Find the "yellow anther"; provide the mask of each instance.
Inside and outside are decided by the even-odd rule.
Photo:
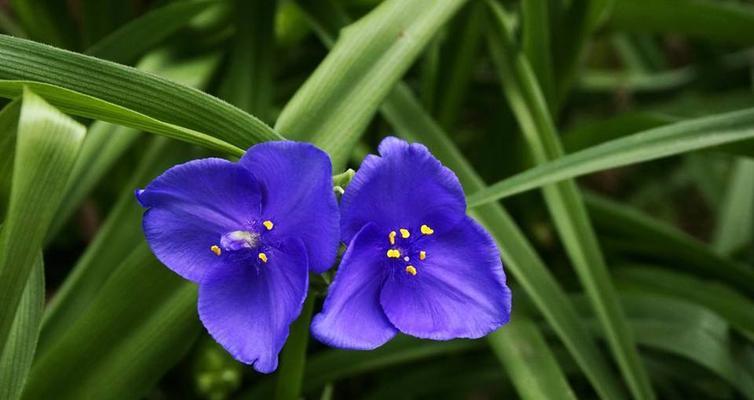
[[[389,236],[389,241],[391,245],[394,245],[395,243],[396,232],[395,231],[391,231],[388,236]]]
[[[267,263],[268,262],[268,258],[266,254],[262,252],[261,251],[258,255],[258,257],[263,263]]]
[[[429,226],[425,224],[426,225],[421,225],[420,230],[422,234],[427,235],[432,235],[434,232],[434,230],[429,227]]]
[[[406,229],[404,228],[402,228],[399,230],[401,234],[401,237],[405,239],[410,237],[410,232]]]
[[[400,258],[401,254],[399,250],[395,249],[389,249],[387,252],[387,257],[390,258]]]
[[[424,260],[426,257],[426,251],[420,251],[419,254],[419,258],[420,260]]]
[[[216,245],[214,245],[210,247],[210,249],[216,256],[220,256],[222,252],[220,247]]]
[[[417,273],[417,271],[415,267],[411,265],[407,265],[409,266],[406,266],[405,271],[413,276],[415,276]]]
[[[274,225],[272,221],[268,220],[266,220],[262,223],[268,231],[273,229]]]

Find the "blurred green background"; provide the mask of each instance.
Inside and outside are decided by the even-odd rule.
[[[754,2],[745,0],[175,0],[0,0],[0,60],[0,222],[0,399],[486,399],[509,398],[542,399],[753,399],[754,387]],[[435,155],[458,174],[469,197],[469,213],[491,231],[499,246],[514,295],[513,322],[485,339],[435,342],[399,337],[374,352],[332,350],[308,337],[308,318],[321,307],[327,279],[315,279],[307,311],[294,326],[277,372],[266,377],[235,361],[210,339],[196,317],[196,288],[161,267],[145,246],[133,191],[175,163],[211,155],[238,157],[251,143],[284,138],[311,141],[330,153],[337,173],[357,166],[386,134],[426,143]]]

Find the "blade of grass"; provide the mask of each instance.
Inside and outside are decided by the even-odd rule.
[[[675,227],[656,220],[634,208],[585,191],[585,199],[594,222],[603,236],[610,234],[620,237],[640,248],[646,246],[647,252],[643,253],[644,258],[662,262],[666,265],[672,265],[686,272],[692,272],[700,276],[722,281],[749,295],[754,295],[754,273],[749,266],[735,262],[716,253],[705,244]]]
[[[7,215],[0,237],[0,353],[7,342],[14,317],[26,283],[31,273],[54,213],[59,205],[68,175],[73,165],[85,132],[85,128],[49,105],[29,90],[24,90],[20,109],[10,196]]]
[[[441,26],[464,4],[466,0],[449,0],[441,2],[430,0],[405,1],[401,0],[389,0],[382,3],[363,18],[343,29],[337,42],[325,59],[284,108],[275,125],[276,130],[292,139],[311,141],[330,153],[335,171],[342,169],[348,159],[351,150],[390,90],[412,64]]]
[[[30,275],[25,285],[10,331],[8,341],[0,355],[0,383],[0,398],[7,400],[14,400],[19,399],[34,358],[44,304],[45,293],[44,286],[44,274],[41,254],[38,254]]]
[[[20,109],[21,101],[16,99],[4,107],[0,112],[0,221],[4,221],[8,198],[8,193],[10,192],[11,180],[16,143],[16,134]]]
[[[611,15],[608,24],[613,28],[620,31],[678,33],[703,39],[745,45],[750,45],[754,43],[754,6],[745,3],[727,2],[708,0],[683,1],[679,0],[614,0]]]
[[[589,334],[581,324],[575,310],[563,290],[538,256],[531,245],[502,206],[494,203],[475,209],[475,217],[491,231],[502,251],[506,267],[530,295],[559,335],[596,389],[604,398],[617,399],[625,398],[622,390]],[[422,141],[443,163],[456,172],[466,191],[484,188],[484,183],[461,153],[438,125],[427,113],[405,84],[400,82],[384,102],[381,112],[402,137]],[[332,43],[331,38],[337,31],[340,24],[347,24],[347,17],[330,3],[318,3],[318,8],[303,2],[302,4],[315,24],[329,28],[319,30],[325,44]]]
[[[316,297],[313,293],[308,296],[301,313],[297,320],[291,325],[289,337],[280,355],[280,369],[277,374],[277,381],[275,393],[275,399],[280,400],[296,400],[300,396],[303,377],[305,371],[306,359],[306,353],[309,337],[309,327],[313,312],[314,302]]]
[[[503,329],[497,331],[490,335],[490,342],[493,349],[508,373],[518,393],[522,399],[573,399],[577,398],[560,368],[546,341],[534,323],[526,318],[518,318],[514,315],[509,324]]]
[[[687,274],[670,271],[657,266],[631,265],[619,269],[616,273],[617,282],[622,291],[631,291],[635,293],[656,293],[662,295],[674,297],[703,306],[717,313],[750,339],[754,341],[754,315],[751,311],[754,307],[754,303],[750,299],[727,286],[693,277]]]
[[[100,99],[57,86],[29,81],[8,81],[0,80],[0,96],[12,98],[20,94],[24,87],[29,87],[51,104],[70,114],[104,121],[162,135],[219,151],[226,154],[239,156],[243,154],[243,149],[213,136],[159,120],[118,105],[104,101]]]
[[[104,102],[171,124],[206,133],[245,149],[250,145],[260,141],[282,139],[272,129],[256,118],[218,99],[198,90],[174,83],[162,78],[128,67],[21,39],[0,35],[0,79],[13,80],[27,80],[53,85],[96,98]],[[94,115],[85,116],[96,119],[104,119]]]
[[[494,184],[484,190],[469,196],[469,205],[473,207],[528,190],[594,172],[716,146],[727,143],[754,139],[754,108],[684,121],[652,129],[620,138],[554,159]]]
[[[652,399],[654,395],[647,373],[640,361],[635,344],[616,294],[582,199],[575,182],[565,181],[544,188],[544,197],[561,239],[603,329],[612,352],[634,397],[638,399]],[[548,109],[537,82],[525,56],[517,48],[512,39],[507,19],[500,5],[489,0],[495,26],[489,37],[490,50],[497,67],[501,82],[505,82],[503,90],[524,134],[536,163],[540,164],[562,156],[563,151]]]
[[[714,233],[713,248],[720,254],[730,254],[752,242],[752,235],[754,228],[754,183],[754,160],[741,158],[735,161],[723,201],[719,211],[717,226]]]
[[[58,341],[69,330],[70,324],[83,316],[113,272],[113,264],[125,259],[137,244],[144,241],[141,229],[141,215],[143,211],[134,200],[133,190],[144,185],[167,168],[185,159],[182,149],[171,148],[168,140],[164,138],[155,138],[146,147],[146,151],[140,160],[137,168],[93,240],[86,249],[49,303],[44,316],[38,351],[41,357],[50,348],[58,345]]]
[[[196,286],[181,279],[165,268],[152,255],[143,241],[134,248],[103,286],[84,315],[75,321],[71,321],[53,347],[39,355],[32,368],[23,397],[29,400],[48,398],[63,399],[141,399],[164,373],[184,356],[200,332],[200,325],[195,311],[196,297]]]
[[[24,31],[28,34],[31,39],[51,44],[58,47],[73,49],[77,47],[78,38],[72,17],[68,11],[68,2],[53,0],[11,0],[10,4]]]
[[[263,120],[270,120],[270,105],[273,95],[273,59],[275,47],[275,39],[274,24],[277,7],[277,0],[233,0],[233,6],[234,24],[236,28],[233,46],[230,52],[229,66],[219,91],[220,97],[228,101],[241,109],[258,116]],[[248,23],[254,19],[255,23]]]
[[[522,34],[522,48],[531,64],[533,71],[536,75],[544,96],[548,103],[550,110],[554,110],[555,90],[551,51],[551,44],[549,26],[550,14],[549,1],[535,0],[525,0],[521,2]]]
[[[131,64],[150,49],[159,44],[188,23],[194,17],[211,8],[223,7],[223,3],[215,0],[187,0],[178,2],[172,2],[148,12],[122,26],[95,43],[86,50],[85,54],[99,58],[125,64]],[[100,0],[94,0],[89,3],[100,3]]]

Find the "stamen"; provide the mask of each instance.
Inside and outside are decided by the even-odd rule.
[[[266,254],[262,252],[261,251],[258,255],[258,257],[263,263],[267,263],[268,262],[268,258]]]
[[[417,271],[415,267],[411,265],[407,265],[409,266],[406,266],[405,271],[413,276],[415,276],[417,273]]]
[[[389,234],[389,241],[391,245],[394,245],[395,243],[396,232],[395,231],[391,231]]]
[[[387,252],[387,257],[390,258],[400,258],[401,254],[399,250],[395,249],[389,249]]]
[[[219,246],[215,245],[212,245],[210,248],[210,249],[216,256],[220,256],[222,252]]]
[[[410,261],[410,259],[407,255],[406,257],[405,255],[404,260],[406,262]]]
[[[419,255],[419,259],[422,260],[424,260],[426,257],[426,251],[420,251]]]
[[[404,238],[405,239],[410,237],[410,233],[407,229],[403,228],[401,228],[400,231],[402,238]]]
[[[274,225],[272,221],[268,220],[266,220],[262,223],[268,231],[273,229]]]
[[[422,234],[427,235],[432,235],[434,232],[434,230],[429,227],[429,226],[425,224],[426,225],[421,225],[420,230]]]

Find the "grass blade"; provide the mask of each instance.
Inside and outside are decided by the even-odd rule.
[[[280,136],[258,119],[218,99],[202,92],[132,68],[21,39],[0,35],[0,79],[33,81],[58,86],[149,117],[170,124],[209,134],[244,149],[256,142],[267,140],[280,140]],[[98,119],[97,115],[88,117]]]
[[[490,335],[489,339],[493,349],[511,378],[513,383],[522,399],[577,399],[575,395],[539,330],[533,322],[519,316],[519,318],[512,318],[510,323],[504,328]]]
[[[713,248],[721,254],[731,254],[751,242],[754,228],[754,194],[754,160],[741,158],[735,161],[727,190],[720,208],[718,224],[714,235]]]
[[[150,132],[195,144],[227,154],[239,156],[243,154],[244,150],[221,139],[193,130],[159,120],[118,105],[90,96],[53,85],[26,81],[6,81],[0,80],[0,96],[7,97],[15,97],[26,87],[30,87],[47,101],[69,114],[106,121],[112,123]]]
[[[49,105],[29,90],[24,89],[16,138],[16,146],[8,211],[0,236],[0,352],[7,343],[12,323],[26,283],[32,271],[54,212],[59,205],[69,172],[72,168],[85,133],[85,128]]]
[[[566,181],[543,188],[545,201],[571,261],[593,307],[615,358],[634,397],[638,399],[655,398],[647,374],[640,361],[635,344],[616,294],[582,199],[575,182]],[[503,10],[497,3],[488,2],[493,13],[493,19],[496,27],[489,37],[490,50],[496,63],[505,94],[523,132],[535,160],[539,164],[561,156],[563,151],[548,109],[537,82],[525,56],[519,52],[511,38],[508,22]]]
[[[37,257],[19,303],[6,345],[0,355],[0,383],[0,398],[7,400],[14,400],[19,399],[29,371],[31,367],[36,347],[45,299],[44,274],[41,253]]]
[[[335,170],[342,169],[359,137],[391,89],[411,65],[441,26],[464,4],[466,0],[449,0],[438,3],[432,0],[389,0],[384,2],[360,20],[342,30],[340,38],[325,59],[284,108],[275,125],[276,130],[292,139],[311,141],[326,150],[331,156]]]

